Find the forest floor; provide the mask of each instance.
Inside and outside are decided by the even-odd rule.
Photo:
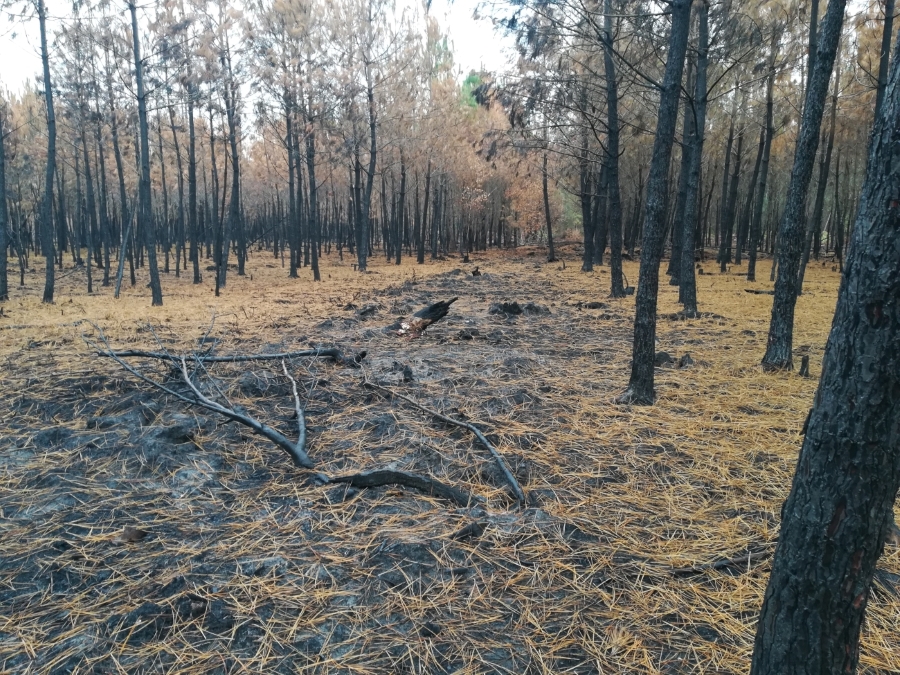
[[[396,268],[376,259],[366,276],[330,255],[323,264],[323,283],[289,279],[278,261],[259,253],[249,260],[246,278],[232,274],[222,297],[214,299],[210,283],[163,275],[165,306],[153,309],[144,282],[114,301],[109,287],[86,296],[82,271],[60,279],[55,306],[40,305],[40,268],[5,306],[0,327],[0,673],[746,673],[780,519],[821,365],[840,277],[830,265],[811,264],[794,331],[797,354],[809,353],[813,378],[760,370],[772,297],[745,293],[744,266],[697,276],[702,318],[682,322],[665,316],[678,310],[676,289],[661,285],[659,347],[677,359],[688,352],[694,365],[656,369],[658,401],[652,408],[615,405],[628,380],[634,298],[608,299],[609,269],[582,274],[576,245],[561,246],[564,263],[545,264],[542,250],[526,249]],[[484,499],[468,508],[407,488],[318,485],[265,438],[152,390],[84,342],[100,326],[114,347],[195,351],[215,315],[216,354],[250,354],[336,345],[348,352],[368,351],[362,369],[298,358],[289,363],[307,406],[310,456],[329,476],[387,467],[426,474]],[[290,437],[296,431],[290,385],[277,362],[217,364],[210,374],[232,401]],[[862,672],[889,673],[900,663],[900,550],[889,546],[880,562],[862,639]],[[487,453],[468,433],[362,386],[364,375],[429,407],[479,425],[504,455],[529,498],[519,510]],[[449,316],[412,342],[384,332],[384,325],[427,304],[456,296]],[[487,313],[492,302],[531,302],[548,309],[511,317]],[[165,365],[131,360],[151,376],[172,379]],[[757,288],[770,289],[768,260],[763,263]],[[636,284],[637,263],[626,263],[626,277]],[[149,534],[136,540],[124,528],[138,528]]]

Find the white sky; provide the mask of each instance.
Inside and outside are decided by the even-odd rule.
[[[430,11],[449,35],[456,63],[463,76],[474,70],[482,68],[493,71],[503,70],[514,47],[510,39],[495,32],[489,19],[472,19],[478,0],[433,0]],[[0,89],[15,93],[21,90],[28,79],[34,80],[41,70],[39,32],[37,18],[10,22],[5,11],[0,18]],[[46,0],[50,17],[49,31],[53,33],[65,15],[70,13],[70,2],[63,0]],[[21,1],[15,4],[21,9]]]

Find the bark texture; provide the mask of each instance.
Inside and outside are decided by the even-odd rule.
[[[640,404],[652,404],[654,397],[654,371],[655,341],[660,263],[663,251],[668,174],[676,125],[681,81],[687,47],[692,0],[673,0],[671,7],[672,22],[667,60],[662,86],[657,125],[648,179],[646,204],[645,208],[640,272],[637,292],[631,377],[627,389],[620,400]]]
[[[767,370],[793,368],[792,355],[793,322],[799,281],[798,273],[805,232],[805,211],[807,194],[815,162],[825,101],[844,19],[846,0],[830,0],[821,28],[815,59],[815,66],[808,88],[784,210],[779,230],[778,253],[778,273],[766,352],[762,362]]]
[[[751,675],[853,673],[858,668],[858,642],[872,578],[892,519],[892,508],[900,483],[900,268],[900,161],[895,150],[900,144],[900,69],[893,63],[883,111],[873,133],[868,168],[832,328],[824,356],[821,379],[790,494],[784,508],[783,524],[757,630]],[[817,62],[826,60],[821,49]]]

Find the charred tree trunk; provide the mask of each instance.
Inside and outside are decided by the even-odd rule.
[[[552,222],[549,202],[548,181],[548,151],[547,147],[546,130],[545,132],[545,146],[543,154],[542,167],[542,179],[543,201],[548,240],[548,262],[555,262],[556,260],[554,248],[552,228]]]
[[[822,221],[824,213],[824,204],[834,144],[839,84],[841,70],[839,65],[834,78],[834,84],[830,114],[829,130],[825,148],[820,158],[818,180],[813,210],[807,226],[807,234],[802,256],[797,289],[798,294],[802,294],[802,287],[811,251],[818,260],[820,249]]]
[[[46,8],[43,0],[38,0],[38,12],[40,31],[44,92],[46,106],[48,143],[47,148],[47,158],[41,214],[41,248],[46,261],[45,282],[42,302],[53,303],[55,282],[55,254],[53,240],[52,211],[54,173],[56,168],[56,121],[54,109],[46,32]]]
[[[5,110],[0,106],[0,302],[9,300],[8,287],[8,253],[9,249],[8,228],[8,217],[6,187],[5,148]]]
[[[141,218],[139,222],[143,235],[147,253],[153,306],[161,306],[163,303],[160,280],[156,256],[156,239],[151,207],[149,129],[148,124],[146,98],[143,79],[143,65],[140,53],[139,36],[136,13],[136,6],[133,1],[128,3],[131,15],[138,107],[140,138],[140,188],[141,198],[139,202]]]
[[[692,102],[689,93],[684,96],[683,111],[680,167],[678,185],[676,193],[671,242],[671,251],[667,273],[670,277],[669,285],[679,285],[679,273],[681,262],[682,229],[686,215],[686,203],[687,189],[690,170],[694,117],[691,107]],[[693,81],[693,59],[688,55],[687,62],[687,70],[684,88],[686,92],[690,92]]]
[[[671,7],[672,22],[667,60],[662,85],[657,125],[648,180],[641,262],[637,294],[631,376],[628,387],[620,400],[641,404],[652,404],[654,397],[654,369],[656,318],[659,272],[663,246],[665,218],[665,204],[668,187],[668,173],[677,119],[679,97],[690,24],[691,0],[673,0]]]
[[[751,224],[749,243],[747,281],[755,281],[756,265],[762,225],[763,212],[766,195],[772,142],[774,134],[773,101],[773,92],[776,69],[775,70],[777,36],[773,35],[771,47],[771,57],[766,86],[766,109],[764,126],[765,140],[760,168],[759,182],[755,192],[755,201]]]
[[[898,211],[896,195],[900,193],[900,169],[895,150],[900,142],[900,69],[894,61],[881,115],[875,122],[865,182],[830,337],[823,357],[822,374],[790,493],[783,510],[783,523],[757,629],[751,675],[786,674],[855,673],[859,662],[859,637],[875,566],[894,516],[892,509],[900,484],[900,438],[896,432],[900,389],[900,262],[897,246]],[[822,43],[827,42],[829,16],[825,17]],[[817,65],[825,66],[827,50],[822,48]],[[814,96],[808,97],[807,108],[814,106]]]
[[[701,0],[698,12],[698,28],[697,71],[692,114],[696,117],[692,126],[689,174],[685,203],[684,223],[682,229],[681,263],[679,273],[680,284],[679,293],[684,313],[689,316],[696,316],[697,309],[696,283],[694,261],[695,237],[698,219],[702,157],[704,143],[707,105],[708,33],[708,20],[709,6],[706,0]]]
[[[843,24],[846,0],[830,0],[822,25],[814,71],[808,88],[787,195],[787,199],[779,230],[778,272],[766,353],[762,361],[765,369],[789,369],[793,367],[792,356],[793,323],[799,277],[798,272],[802,246],[804,242],[804,217],[807,194],[814,166],[826,96]]]
[[[620,136],[618,110],[618,92],[613,54],[612,0],[605,0],[605,8],[604,27],[605,31],[604,52],[605,73],[607,81],[607,148],[608,212],[607,216],[610,248],[611,295],[616,298],[625,296],[622,269],[622,249],[623,243],[621,193],[619,183],[619,144]]]

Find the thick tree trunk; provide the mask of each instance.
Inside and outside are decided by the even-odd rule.
[[[223,94],[226,107],[226,117],[232,169],[232,181],[229,205],[228,227],[223,238],[221,281],[221,287],[226,287],[227,268],[232,237],[236,235],[238,240],[238,275],[243,276],[246,255],[244,225],[241,217],[240,194],[240,182],[241,172],[237,140],[240,121],[237,106],[237,93],[234,86],[229,47],[227,43],[221,59],[226,75]]]
[[[797,298],[798,274],[802,246],[804,242],[804,221],[806,198],[814,166],[826,96],[843,24],[846,0],[830,0],[822,25],[816,56],[816,66],[808,89],[785,206],[779,231],[778,272],[766,352],[762,362],[765,369],[792,369],[792,344],[794,312]]]
[[[46,8],[43,0],[38,0],[38,13],[39,19],[44,90],[47,119],[47,158],[41,214],[41,248],[46,261],[45,282],[42,301],[46,303],[53,303],[55,282],[55,254],[53,240],[52,211],[53,183],[56,166],[56,121],[54,109],[46,32]]]
[[[174,107],[169,104],[168,108],[170,125],[176,161],[178,196],[178,209],[177,226],[175,235],[176,241],[175,251],[176,259],[176,278],[180,276],[180,263],[184,246],[185,230],[184,180],[183,173],[182,160],[180,152],[180,145],[176,128]]]
[[[611,297],[625,297],[622,268],[622,249],[623,243],[621,195],[619,181],[619,145],[620,135],[618,109],[618,92],[613,52],[613,16],[612,0],[605,0],[604,21],[605,38],[604,43],[604,61],[607,84],[607,170],[608,226],[610,249]]]
[[[900,192],[900,169],[895,150],[900,142],[900,67],[893,63],[884,105],[873,134],[868,168],[831,332],[823,357],[822,374],[790,493],[784,507],[779,541],[757,629],[751,675],[789,675],[856,672],[859,659],[859,638],[873,574],[893,517],[893,504],[900,486],[900,436],[897,432],[897,412],[900,405],[900,262],[897,196]],[[819,51],[818,65],[825,66],[827,51]],[[828,18],[826,14],[822,43],[827,43]],[[813,108],[814,96],[808,97],[807,108]]]
[[[682,230],[681,262],[679,273],[680,284],[679,293],[684,313],[689,316],[696,316],[697,310],[696,282],[694,263],[695,235],[698,217],[702,156],[704,146],[707,104],[708,34],[708,22],[709,6],[707,0],[701,0],[698,11],[698,29],[697,70],[693,106],[693,110],[688,113],[695,116],[691,139],[689,175],[685,201],[684,223]]]
[[[651,405],[654,399],[654,366],[657,298],[664,234],[665,203],[668,186],[668,173],[677,119],[678,104],[690,23],[691,0],[673,0],[671,4],[672,22],[666,66],[662,86],[657,124],[647,188],[641,263],[636,301],[632,366],[629,385],[620,401]]]
[[[160,280],[156,256],[156,239],[151,206],[150,167],[149,134],[146,99],[143,78],[143,65],[140,53],[139,36],[135,2],[128,2],[131,15],[138,107],[140,138],[140,211],[141,217],[139,224],[142,231],[147,254],[153,306],[161,306],[163,302]]]

